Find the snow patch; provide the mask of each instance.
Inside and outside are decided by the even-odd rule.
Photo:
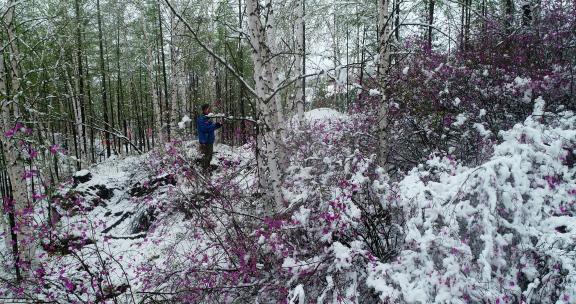
[[[304,288],[302,284],[298,284],[290,293],[289,297],[290,299],[289,303],[292,304],[296,304],[296,303],[300,304],[304,304],[305,302],[305,293]]]
[[[456,120],[452,125],[456,127],[462,126],[466,121],[467,120],[467,116],[465,114],[461,113],[462,114],[457,115]]]
[[[382,95],[380,91],[376,89],[370,89],[369,91],[369,95],[372,96],[378,96]]]
[[[186,127],[186,123],[192,122],[191,121],[191,120],[189,116],[185,115],[179,123],[178,121],[178,126],[180,129],[184,129]]]
[[[317,108],[304,113],[304,117],[307,121],[312,122],[323,121],[338,120],[342,120],[348,118],[348,116],[333,109],[327,108]]]
[[[514,84],[515,82],[516,86],[521,87],[525,86],[529,84],[531,80],[530,78],[524,78],[517,76],[514,80]]]
[[[91,171],[84,169],[79,171],[78,171],[74,173],[74,176],[79,177],[85,176],[91,173],[89,172]]]
[[[345,269],[350,267],[351,265],[352,257],[351,253],[351,249],[347,247],[339,242],[335,241],[332,245],[332,250],[333,250],[336,261],[335,262],[337,268],[340,269]]]
[[[300,209],[293,214],[292,217],[293,220],[298,222],[299,223],[303,226],[307,226],[310,214],[310,209],[307,208],[303,206],[301,206]]]
[[[480,123],[474,123],[473,126],[478,132],[481,136],[486,137],[490,136],[491,134],[491,132],[484,127],[485,126]]]

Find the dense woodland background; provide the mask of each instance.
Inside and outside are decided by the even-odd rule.
[[[575,212],[574,163],[576,140],[573,112],[576,108],[576,0],[336,0],[238,1],[0,0],[0,98],[2,102],[2,144],[0,168],[4,249],[0,250],[5,271],[0,272],[0,295],[60,303],[245,302],[333,302],[570,303],[576,299],[576,274],[569,257],[574,257]],[[166,244],[162,267],[147,259],[130,272],[113,249],[105,259],[98,241],[116,225],[92,224],[97,205],[87,206],[89,192],[121,181],[141,209],[118,214],[120,218],[146,219],[147,239],[179,214],[195,223],[176,244],[194,240],[206,247],[182,252]],[[211,103],[224,127],[218,137],[222,146],[216,176],[206,177],[195,170],[195,119],[202,103]],[[107,166],[126,167],[126,175],[99,184],[90,191],[80,187]],[[439,216],[447,203],[457,206],[458,221]],[[207,200],[214,209],[193,211],[198,201]],[[172,198],[154,192],[159,185],[171,188]],[[461,260],[441,260],[464,252],[470,256]],[[537,226],[562,217],[544,232]],[[239,175],[250,181],[245,187],[234,181]],[[561,240],[547,238],[553,233],[567,234]],[[413,274],[428,264],[430,273]],[[481,213],[484,200],[490,213]],[[86,246],[96,247],[85,256]],[[410,266],[404,263],[414,253]]]

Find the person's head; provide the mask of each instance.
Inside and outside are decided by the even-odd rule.
[[[211,112],[211,108],[210,104],[208,104],[206,103],[201,106],[202,113],[206,115],[210,113]]]

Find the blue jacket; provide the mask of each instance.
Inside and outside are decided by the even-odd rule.
[[[214,131],[222,126],[214,123],[206,115],[202,114],[197,119],[197,125],[199,144],[213,144],[215,140],[215,136]]]

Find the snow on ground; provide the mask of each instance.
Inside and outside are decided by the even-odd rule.
[[[109,275],[109,284],[119,291],[128,286],[136,293],[148,283],[139,276],[143,267],[152,263],[163,264],[172,250],[186,251],[203,245],[202,239],[193,244],[181,237],[190,231],[190,224],[185,218],[185,213],[167,207],[177,205],[174,201],[186,196],[189,189],[178,184],[187,182],[183,176],[173,176],[169,166],[153,163],[163,159],[151,152],[144,155],[113,159],[75,173],[70,181],[64,183],[57,192],[56,202],[53,207],[60,218],[54,230],[58,236],[55,245],[78,237],[86,241],[79,245],[75,255],[60,252],[70,248],[37,250],[37,259],[44,262],[43,268],[47,275],[80,286],[80,282],[91,281],[78,270],[80,256],[89,268],[106,268]],[[224,145],[216,145],[212,164],[223,169],[231,164],[245,164],[251,157],[248,151],[239,147],[231,147]],[[166,146],[166,155],[173,153],[172,149],[179,149],[175,155],[183,155],[188,161],[193,162],[199,158],[197,140],[178,143],[175,147]],[[255,181],[252,174],[239,174],[231,178],[230,184],[236,184],[240,188],[251,187]],[[212,179],[230,179],[229,172],[224,173],[219,170],[212,175]],[[41,296],[49,300],[48,295]]]
[[[338,121],[343,120],[348,118],[347,115],[330,108],[318,108],[305,112],[304,115],[305,120],[312,124],[322,122]]]
[[[536,104],[535,116],[507,131],[500,132],[501,144],[495,146],[493,156],[481,166],[467,167],[448,157],[432,157],[424,164],[417,166],[395,185],[374,185],[375,192],[380,193],[377,188],[394,189],[394,199],[407,218],[403,232],[405,241],[397,258],[391,261],[372,261],[362,270],[368,277],[364,282],[377,293],[382,301],[420,303],[442,302],[467,303],[486,301],[503,303],[512,297],[527,299],[557,299],[556,303],[569,303],[576,298],[576,264],[573,256],[576,237],[576,196],[574,158],[576,143],[576,115],[565,113],[555,116],[548,125],[542,122],[543,101]],[[38,259],[47,261],[51,279],[75,282],[86,279],[79,270],[78,255],[91,267],[105,264],[110,276],[110,285],[118,289],[129,282],[133,295],[151,285],[144,273],[152,268],[168,270],[175,256],[196,259],[200,251],[205,258],[218,255],[203,235],[189,237],[196,232],[186,213],[214,201],[200,200],[194,186],[183,174],[198,156],[198,141],[186,141],[166,146],[164,154],[160,156],[153,152],[140,156],[117,158],[78,172],[59,191],[62,200],[74,201],[74,205],[56,205],[61,218],[56,229],[61,236],[79,236],[95,242],[82,245],[76,255],[38,252]],[[313,160],[328,167],[326,175],[341,171],[351,172],[347,180],[359,185],[370,182],[364,173],[368,170],[368,162],[359,162],[352,168],[335,164],[326,151],[343,148],[329,142],[334,138],[324,138],[308,158],[288,168],[288,181],[294,185],[284,193],[290,203],[305,201],[318,173],[301,164]],[[217,191],[236,191],[241,194],[256,183],[253,153],[249,146],[235,147],[216,145],[213,163],[220,168],[209,179],[228,188]],[[360,241],[349,243],[334,241],[329,247],[337,262],[339,272],[352,267],[351,256],[364,250]],[[305,119],[319,130],[350,117],[331,109],[321,108],[305,112]],[[302,205],[291,215],[294,221],[305,226],[316,217],[311,206]],[[294,303],[305,302],[309,285],[297,284],[287,299]],[[362,215],[352,203],[345,213],[349,223],[357,223]],[[229,208],[243,213],[253,207],[236,202]],[[300,266],[301,262],[287,256],[283,265],[289,267]],[[185,282],[190,277],[174,277],[175,282]],[[333,197],[339,197],[343,189],[334,189]]]

